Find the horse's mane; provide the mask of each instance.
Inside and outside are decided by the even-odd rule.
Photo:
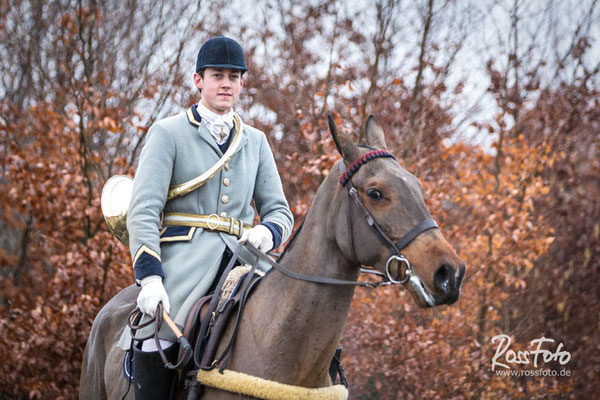
[[[296,238],[300,232],[303,226],[305,220],[304,218],[303,220],[298,228],[294,233],[286,246],[285,246],[283,251],[277,259],[279,263],[283,258],[286,253],[291,247]]]

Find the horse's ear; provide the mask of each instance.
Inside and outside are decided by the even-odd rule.
[[[328,115],[329,128],[333,139],[337,149],[347,163],[352,163],[359,155],[359,150],[357,146],[345,135],[337,132],[336,124],[332,116]]]
[[[344,155],[338,139],[336,127],[334,119],[329,113],[328,115],[328,119],[329,129],[332,136],[334,142],[338,151],[342,156]]]
[[[372,114],[368,118],[365,127],[365,134],[366,140],[369,145],[379,149],[387,149],[384,132],[381,126]]]

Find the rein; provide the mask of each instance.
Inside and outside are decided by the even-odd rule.
[[[315,283],[322,284],[343,285],[347,285],[372,288],[391,283],[383,280],[379,282],[360,282],[349,280],[344,280],[335,278],[315,276],[298,273],[288,269],[280,264],[276,262],[249,243],[245,243],[247,249],[260,259],[267,261],[272,267],[287,276],[294,279]],[[371,272],[369,271],[360,271],[363,272]]]

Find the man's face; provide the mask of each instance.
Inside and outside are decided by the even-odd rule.
[[[210,110],[219,114],[224,114],[232,110],[238,99],[240,90],[243,85],[243,80],[241,71],[232,69],[210,68],[204,69],[204,78],[197,73],[194,74],[194,80],[195,84],[202,92],[201,103]]]

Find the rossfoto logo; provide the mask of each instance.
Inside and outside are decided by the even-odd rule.
[[[555,340],[550,338],[542,337],[530,341],[530,350],[524,350],[515,351],[510,348],[512,340],[509,335],[503,334],[494,336],[491,340],[492,344],[498,344],[495,353],[492,359],[491,368],[498,376],[530,376],[534,377],[543,376],[570,376],[570,370],[566,369],[557,370],[541,367],[551,362],[558,362],[561,366],[567,364],[571,359],[571,353],[565,350],[562,342],[555,346]],[[515,366],[530,366],[533,368],[528,368],[516,370]]]

